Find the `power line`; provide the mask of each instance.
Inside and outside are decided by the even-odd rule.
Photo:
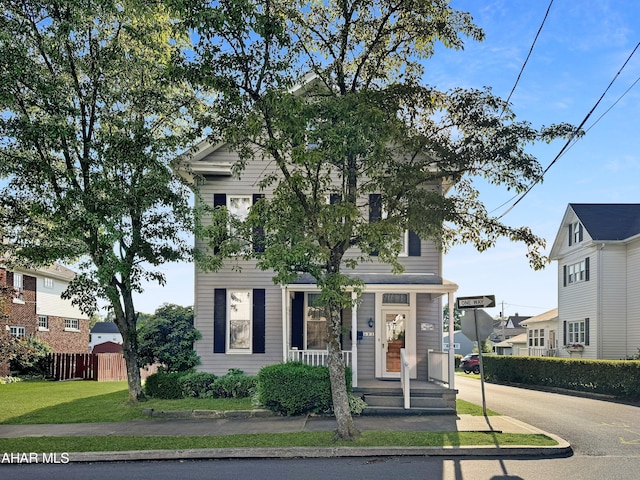
[[[551,0],[549,4],[542,22],[537,32],[529,51],[527,56],[523,64],[512,89],[508,96],[506,102],[507,106],[519,82],[523,72],[526,66],[531,55],[538,38],[549,14],[549,12],[553,3],[553,0]],[[500,115],[501,117],[504,112],[504,108]]]
[[[579,140],[575,137],[599,105],[613,84],[614,83],[640,46],[640,41],[630,54],[622,66],[618,71],[595,104],[587,114],[580,124],[570,136],[563,147],[550,164],[545,169],[542,173],[520,196],[503,214],[497,218],[500,219],[510,212],[533,188],[536,185],[542,180],[544,176],[557,161],[570,147],[572,142]]]

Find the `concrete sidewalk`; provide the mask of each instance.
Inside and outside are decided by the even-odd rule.
[[[356,425],[361,431],[409,431],[523,433],[535,433],[547,435],[557,441],[558,445],[550,447],[512,446],[404,447],[318,447],[208,449],[186,450],[154,450],[142,451],[69,453],[69,460],[75,462],[223,458],[268,458],[411,455],[470,456],[563,456],[571,453],[570,445],[561,438],[506,416],[493,416],[489,417],[465,415],[402,416],[370,416],[354,417]],[[256,416],[256,412],[231,412],[223,418],[207,418],[201,414],[194,418],[195,411],[188,418],[139,420],[129,422],[41,425],[0,425],[0,438],[47,436],[192,436],[329,431],[337,429],[334,417],[317,416],[282,417],[276,416]]]

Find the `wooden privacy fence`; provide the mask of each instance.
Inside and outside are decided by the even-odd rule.
[[[55,353],[47,356],[47,376],[56,380],[62,380],[79,379],[99,381],[120,381],[127,380],[127,374],[125,361],[122,353],[76,354]],[[141,376],[143,380],[153,373],[157,372],[157,365],[151,365],[141,369]]]

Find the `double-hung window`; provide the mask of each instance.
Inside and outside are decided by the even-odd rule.
[[[230,237],[238,246],[240,250],[244,250],[249,247],[249,240],[242,237],[239,233],[237,225],[247,219],[253,201],[251,196],[241,196],[227,195],[227,207],[230,218],[229,219],[229,233]]]
[[[247,290],[245,291],[229,291],[228,306],[228,324],[227,353],[251,353],[252,345],[252,300],[251,291]]]
[[[584,320],[579,321],[571,322],[567,322],[567,344],[585,344],[586,338],[586,324]]]
[[[310,293],[307,296],[306,336],[306,348],[310,350],[323,350],[327,348],[327,323],[326,310],[323,308],[315,305],[316,300],[320,294]]]
[[[79,331],[80,330],[79,321],[78,319],[65,318],[65,330],[75,331]]]
[[[563,275],[564,277],[563,283],[565,287],[566,286],[572,284],[589,281],[590,270],[590,266],[589,257],[587,257],[582,260],[578,262],[571,264],[566,265],[563,267],[564,271]]]
[[[26,336],[26,328],[22,326],[9,326],[10,330],[9,330],[11,335],[17,338],[22,338]]]
[[[41,331],[48,331],[49,329],[48,316],[44,315],[39,315],[38,318],[38,329]]]
[[[545,345],[544,329],[532,329],[528,331],[529,337],[529,347],[544,347]]]
[[[13,275],[13,284],[14,288],[20,291],[22,291],[24,286],[23,274],[14,272]]]

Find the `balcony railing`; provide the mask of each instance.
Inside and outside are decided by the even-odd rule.
[[[315,366],[327,366],[328,356],[328,350],[289,350],[288,352],[288,361],[296,361]],[[351,367],[352,361],[352,352],[343,350],[342,355],[345,365]]]

